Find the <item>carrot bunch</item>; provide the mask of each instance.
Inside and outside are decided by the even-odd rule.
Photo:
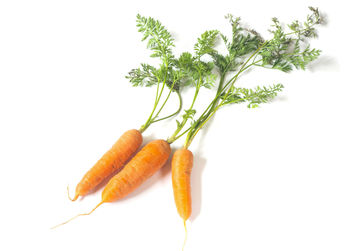
[[[186,86],[195,86],[196,90],[195,98],[196,97],[200,87],[204,86],[210,88],[214,80],[211,71],[214,65],[202,62],[199,58],[209,52],[205,49],[214,45],[216,35],[211,37],[210,40],[201,38],[198,40],[203,43],[197,46],[199,51],[195,62],[192,67],[199,67],[197,70],[189,69],[189,64],[194,60],[189,53],[182,53],[178,59],[172,54],[173,40],[170,34],[160,22],[151,18],[147,18],[137,15],[137,26],[143,34],[142,40],[148,40],[148,47],[152,52],[151,57],[158,57],[161,63],[158,68],[147,64],[141,64],[141,68],[132,69],[126,77],[135,86],[152,86],[156,85],[156,95],[153,108],[146,122],[141,126],[139,130],[133,129],[124,133],[111,148],[97,162],[83,177],[76,187],[74,197],[69,199],[74,201],[81,197],[86,195],[92,191],[105,180],[109,180],[102,193],[102,197],[101,201],[90,213],[81,215],[87,215],[91,213],[103,203],[116,201],[126,196],[138,187],[163,166],[171,154],[170,141],[160,140],[155,140],[150,142],[138,152],[137,151],[142,143],[143,139],[142,134],[151,124],[170,118],[178,114],[182,109],[181,87]],[[179,108],[172,114],[158,118],[169,99],[172,93],[176,93],[179,99]],[[183,126],[190,117],[187,113],[186,118],[182,125]],[[164,96],[165,86],[169,89],[168,93]],[[192,76],[194,71],[201,75]],[[56,226],[68,223],[69,220]],[[135,157],[131,158],[135,153]]]
[[[158,68],[147,64],[141,64],[141,67],[130,71],[127,77],[134,86],[156,86],[156,96],[154,106],[149,117],[139,130],[130,130],[124,133],[112,147],[84,176],[77,186],[73,202],[80,196],[85,196],[104,180],[110,178],[102,193],[101,202],[89,213],[80,215],[87,215],[91,213],[102,204],[119,200],[138,188],[141,184],[161,168],[168,160],[171,153],[170,145],[183,136],[186,137],[182,148],[176,150],[171,161],[173,190],[175,203],[178,212],[185,224],[191,215],[192,208],[191,195],[191,173],[194,162],[193,153],[188,149],[196,136],[199,132],[220,108],[227,105],[234,104],[247,103],[248,108],[257,108],[260,104],[270,102],[283,89],[283,85],[258,86],[249,89],[236,86],[237,81],[246,72],[256,67],[289,72],[295,69],[305,69],[308,64],[320,55],[320,50],[310,48],[309,39],[317,36],[315,26],[321,23],[322,19],[317,8],[310,7],[311,13],[304,22],[295,21],[288,25],[290,31],[285,31],[276,17],[272,19],[271,39],[263,39],[261,35],[254,30],[244,28],[240,23],[240,19],[230,15],[226,16],[231,26],[232,32],[228,37],[216,30],[205,31],[197,40],[193,53],[184,52],[177,58],[172,54],[173,40],[170,34],[159,21],[137,15],[137,25],[147,43],[148,48],[152,50],[152,56],[160,59],[161,63]],[[176,121],[176,128],[167,140],[158,139],[150,142],[138,151],[142,141],[142,134],[151,124],[176,116],[182,109],[182,99],[179,91],[185,86],[191,86],[195,90],[188,109],[184,109],[180,119]],[[195,108],[197,98],[202,87],[210,88],[214,86],[218,78],[218,83],[215,94],[198,116]],[[179,98],[179,109],[169,115],[159,118],[159,114],[165,106],[170,96],[174,91]],[[224,52],[218,51],[215,47],[220,37],[226,47]],[[168,94],[161,100],[165,87],[169,89]],[[204,56],[209,59],[203,60]]]

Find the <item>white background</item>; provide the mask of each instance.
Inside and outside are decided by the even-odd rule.
[[[78,213],[87,212],[99,202],[101,190],[75,203],[68,201],[65,186],[70,185],[72,190],[81,177],[125,130],[140,127],[149,114],[156,89],[133,88],[124,77],[128,71],[143,62],[149,62],[149,54],[135,27],[135,17],[137,13],[159,19],[175,36],[176,52],[191,51],[196,38],[207,29],[219,29],[225,33],[231,29],[223,16],[228,13],[242,17],[244,23],[267,35],[271,17],[276,16],[285,22],[306,17],[308,5],[318,6],[327,16],[328,24],[320,29],[318,40],[312,41],[312,45],[322,50],[322,56],[307,70],[286,74],[275,71],[252,71],[239,80],[241,86],[263,84],[283,83],[286,88],[276,101],[251,111],[244,105],[231,106],[219,111],[212,122],[198,136],[190,147],[195,157],[192,180],[193,188],[193,214],[188,223],[189,234],[186,250],[289,251],[350,250],[350,221],[349,98],[350,93],[347,32],[348,11],[341,1],[88,1],[29,1],[3,0],[0,5],[0,187],[2,204],[0,208],[0,250],[115,250],[128,251],[151,250],[181,251],[184,234],[182,222],[176,211],[172,195],[170,168],[168,164],[138,190],[120,202],[103,205],[90,216],[85,216],[55,230],[48,229]],[[146,142],[156,138],[166,138],[175,128],[175,120],[153,125],[144,134]],[[215,91],[203,91],[197,107],[199,111],[211,96]],[[187,90],[183,97],[189,102],[193,90]],[[173,149],[180,147],[183,139],[173,145]],[[167,110],[175,109],[175,98]]]

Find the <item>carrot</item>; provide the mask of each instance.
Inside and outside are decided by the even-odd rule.
[[[135,153],[142,143],[142,135],[139,130],[133,129],[125,132],[117,141],[110,150],[105,153],[102,157],[84,176],[81,180],[76,187],[75,195],[72,201],[74,201],[80,196],[84,196],[99,185],[103,181],[109,176],[119,171],[125,163]]]
[[[191,202],[191,189],[190,180],[193,163],[193,155],[191,151],[187,149],[183,148],[176,151],[173,156],[172,163],[172,181],[174,197],[177,210],[180,216],[185,222],[190,216],[192,211]]]
[[[143,183],[147,179],[150,177],[164,165],[168,159],[170,155],[171,151],[170,145],[166,141],[162,140],[154,140],[149,143],[135,155],[119,174],[115,175],[108,183],[102,193],[102,202],[112,202],[120,199],[124,197],[133,191]]]
[[[192,211],[191,200],[191,185],[190,180],[193,163],[193,155],[191,151],[185,148],[183,148],[178,150],[174,153],[171,165],[172,167],[172,181],[174,197],[178,213],[183,220],[185,231],[185,238],[183,244],[182,249],[183,251],[187,240],[187,234],[186,221],[190,216]]]
[[[129,194],[142,184],[144,181],[150,177],[164,165],[170,156],[171,150],[169,143],[163,140],[154,140],[149,143],[140,150],[125,166],[122,170],[112,178],[109,181],[102,193],[102,198],[99,204],[92,210],[88,213],[78,215],[74,217],[67,221],[53,227],[54,228],[65,224],[69,222],[79,216],[84,215],[88,215],[95,211],[98,207],[104,203],[116,201],[124,197]]]

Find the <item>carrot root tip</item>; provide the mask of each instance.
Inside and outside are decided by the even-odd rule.
[[[185,237],[182,248],[182,251],[184,251],[185,246],[187,241],[187,237],[188,233],[186,224],[186,220],[184,218],[183,222],[185,231]]]
[[[71,198],[71,197],[69,193],[69,185],[67,185],[67,195],[69,199],[69,200],[74,201],[76,201],[79,196],[80,195],[76,193],[74,197],[75,198]]]
[[[102,200],[99,204],[88,213],[79,214],[64,222],[54,226],[49,229],[54,229],[58,227],[66,224],[80,216],[90,215],[92,213],[100,206],[105,202],[103,201]]]

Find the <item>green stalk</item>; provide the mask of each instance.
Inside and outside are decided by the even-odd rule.
[[[158,115],[161,110],[164,106],[170,95],[171,91],[171,89],[166,100],[161,107],[161,108],[156,115],[156,116],[153,117],[153,115],[157,107],[161,97],[163,93],[164,88],[166,84],[167,78],[167,73],[164,80],[163,79],[163,84],[161,88],[160,93],[159,91],[159,87],[160,81],[158,80],[156,96],[155,103],[151,113],[145,124],[141,126],[142,127],[138,130],[142,133],[154,122],[154,120]],[[168,63],[165,63],[165,67],[168,71]],[[173,84],[171,88],[172,89],[175,83],[174,81]],[[159,94],[158,96],[158,92]]]
[[[177,111],[165,117],[159,118],[161,119],[153,120],[152,123],[153,123],[163,120],[167,119],[176,115],[181,111],[183,102],[182,103],[182,98],[179,92],[180,91],[175,90],[177,91],[175,91],[178,96],[179,102],[179,107]]]
[[[221,78],[219,84],[215,97],[202,114],[197,120],[200,123],[196,123],[194,127],[195,128],[201,124],[200,120],[201,121],[205,121],[207,117],[211,114],[217,105],[219,101],[222,90],[223,85],[225,78],[226,72],[225,72],[221,74]],[[184,147],[187,148],[186,146],[186,142],[191,138],[191,132],[194,130],[191,130],[188,134],[185,143],[185,145]],[[191,127],[186,130],[187,131],[188,131],[193,127]]]
[[[217,93],[213,101],[210,106],[212,107],[207,111],[207,109],[201,116],[198,120],[199,123],[196,123],[196,124],[189,132],[187,136],[184,144],[184,148],[188,148],[192,142],[194,138],[200,130],[210,119],[223,104],[229,93],[229,91],[226,92],[226,93],[219,104],[218,103],[223,91],[224,90],[229,86],[230,86],[230,90],[232,89],[240,74],[250,67],[254,65],[254,62],[250,64],[247,66],[248,62],[262,49],[264,45],[266,45],[267,41],[265,41],[244,63],[241,67],[240,69],[235,76],[234,76],[226,83],[224,87],[217,91]],[[221,86],[223,85],[224,79],[222,78],[222,82],[220,81]]]
[[[157,106],[158,97],[159,89],[160,82],[158,79],[157,88],[155,102],[153,108],[153,109],[150,115],[145,123],[146,124],[144,124],[140,127],[139,131],[142,133],[149,127],[149,123],[151,120],[154,112]]]
[[[219,102],[221,91],[222,93],[223,88],[222,88],[225,78],[226,73],[224,72],[221,76],[221,77],[217,91],[214,99],[209,105],[203,113],[204,114],[210,114],[217,105],[218,101]],[[203,119],[204,117],[201,116],[199,119]]]
[[[186,124],[188,120],[188,118],[184,118],[180,124],[170,138],[168,138],[167,142],[170,144],[174,142],[174,141],[180,137],[189,130],[190,129],[188,129],[178,137],[177,136]],[[195,93],[190,107],[188,110],[192,110],[198,95],[201,84],[201,77],[197,84]]]

